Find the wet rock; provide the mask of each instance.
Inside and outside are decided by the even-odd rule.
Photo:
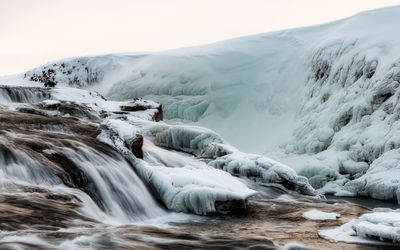
[[[154,110],[153,117],[151,118],[155,121],[160,121],[164,118],[163,117],[162,105],[154,102],[140,99],[135,99],[131,102],[130,102],[125,105],[120,106],[121,111],[124,112],[133,112],[149,110]]]
[[[142,151],[143,143],[143,136],[139,134],[137,134],[137,135],[129,140],[125,141],[127,148],[138,158],[143,159],[143,149]]]
[[[28,228],[40,228],[44,226],[58,229],[61,228],[66,228],[70,226],[73,220],[77,220],[94,222],[93,220],[79,214],[75,209],[81,206],[80,205],[79,201],[71,195],[59,195],[61,194],[54,195],[50,190],[44,189],[39,190],[37,188],[34,193],[25,193],[20,195],[4,194],[0,194],[0,230],[9,231],[20,230]]]
[[[243,199],[239,199],[237,200],[217,201],[215,203],[215,207],[218,214],[223,214],[228,215],[226,214],[239,215],[243,215],[247,214],[247,200]]]
[[[10,102],[23,103],[36,103],[42,101],[51,97],[50,89],[46,88],[28,87],[3,86],[0,86],[0,95],[2,95],[4,99]]]
[[[50,105],[49,105],[41,103],[40,106],[44,109],[57,111],[62,115],[67,115],[67,114],[74,117],[90,119],[91,120],[100,120],[100,117],[90,108],[84,105],[82,105],[74,103],[74,104],[64,102],[61,102]]]

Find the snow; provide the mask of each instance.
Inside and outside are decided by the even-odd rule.
[[[307,178],[297,175],[295,171],[289,167],[266,157],[252,154],[247,154],[239,152],[235,152],[218,158],[215,160],[210,162],[209,165],[218,169],[222,169],[232,174],[246,177],[257,182],[260,182],[264,184],[279,184],[287,189],[296,191],[303,194],[310,195],[318,195],[318,192],[315,191],[308,182]]]
[[[376,237],[382,240],[389,240],[400,244],[400,215],[399,210],[395,212],[376,212],[368,214],[365,214],[358,218],[354,224],[353,227],[357,234],[364,237]]]
[[[311,184],[321,192],[341,196],[367,196],[379,199],[398,199],[400,183],[397,178],[400,166],[396,161],[400,144],[399,99],[400,93],[400,36],[397,29],[400,19],[400,6],[381,9],[364,12],[348,18],[323,25],[280,31],[233,39],[203,46],[142,55],[134,54],[109,55],[68,59],[42,66],[23,75],[2,79],[13,84],[20,81],[24,84],[34,75],[44,77],[44,70],[50,80],[58,82],[57,87],[77,86],[98,91],[111,99],[121,101],[141,97],[159,102],[163,105],[164,117],[169,121],[186,123],[179,128],[161,127],[155,144],[185,151],[203,157],[215,157],[214,152],[222,150],[225,155],[226,141],[243,151],[266,155],[295,169],[298,174],[309,178]],[[118,111],[123,102],[105,102],[76,90],[65,96],[55,88],[56,98],[91,102],[94,110]],[[205,130],[208,140],[216,142],[203,145],[196,142],[206,140],[200,136],[196,139],[196,128],[190,128],[190,136],[185,126],[207,127],[227,140],[222,144]],[[152,111],[137,113],[137,117],[149,119]],[[182,132],[189,135],[177,142],[175,136]],[[37,86],[39,82],[31,82]]]
[[[195,165],[194,164],[179,168],[167,168],[163,166],[148,166],[147,170],[151,172],[151,179],[148,179],[158,192],[168,209],[179,212],[192,212],[196,214],[207,214],[225,211],[218,211],[216,207],[216,201],[244,200],[257,192],[250,189],[244,184],[226,172],[209,167],[204,163],[199,163]]]
[[[223,138],[212,130],[203,127],[179,125],[170,125],[162,123],[153,123],[144,129],[145,133],[147,133],[152,137],[155,144],[159,146],[170,148],[193,154],[199,157],[211,158],[215,158],[228,153],[235,149],[233,147],[229,147]]]
[[[132,165],[141,178],[146,182],[163,202],[168,209],[178,212],[190,212],[202,215],[219,212],[230,212],[222,210],[217,207],[218,202],[224,202],[243,201],[257,192],[250,189],[244,184],[237,179],[226,172],[209,167],[205,163],[198,161],[193,161],[189,164],[182,167],[168,167],[161,165],[154,165],[136,158],[127,148],[125,142],[135,136],[138,129],[127,121],[123,121],[114,119],[106,119],[100,126],[101,132],[98,136],[98,140],[113,147],[123,155]]]
[[[357,243],[375,245],[388,245],[399,244],[400,240],[400,212],[396,210],[385,209],[384,211],[377,211],[365,214],[356,219],[354,219],[338,228],[319,231],[319,235],[324,238],[334,241],[342,241],[350,243]]]
[[[349,222],[337,228],[324,230],[319,230],[318,232],[319,236],[325,239],[329,240],[333,242],[339,242],[354,243],[370,245],[385,245],[385,243],[372,239],[366,239],[361,237],[356,234],[353,228],[354,223],[356,219],[354,219]]]
[[[45,100],[40,103],[43,107],[47,108],[48,107],[55,106],[60,104],[60,101],[58,100],[53,100],[47,99]]]
[[[340,214],[334,213],[329,213],[317,210],[309,210],[311,211],[304,212],[302,216],[307,219],[312,220],[336,220],[339,216],[340,218]]]

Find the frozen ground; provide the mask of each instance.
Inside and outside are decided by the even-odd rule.
[[[28,84],[31,79],[36,86],[40,82],[67,86],[71,85],[98,91],[114,100],[125,100],[136,97],[144,97],[162,103],[165,117],[169,123],[182,123],[205,126],[219,133],[231,144],[245,152],[262,153],[288,165],[310,180],[311,184],[322,192],[342,196],[366,196],[378,199],[398,201],[400,196],[399,170],[400,144],[399,130],[400,38],[398,27],[400,20],[400,6],[361,13],[352,17],[323,25],[275,32],[234,39],[200,47],[187,48],[151,54],[122,54],[68,59],[45,65],[15,77],[1,80],[11,84],[20,81]],[[166,140],[170,137],[167,130],[161,139]]]

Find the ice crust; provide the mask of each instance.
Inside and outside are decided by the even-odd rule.
[[[334,213],[327,213],[322,211],[316,210],[311,210],[303,213],[303,217],[310,220],[336,220],[339,216],[340,218],[340,214]]]

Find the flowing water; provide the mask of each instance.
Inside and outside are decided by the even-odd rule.
[[[60,124],[52,124],[48,126],[36,125],[35,121],[25,122],[31,117],[22,115],[13,120],[18,125],[9,127],[0,134],[0,176],[2,183],[0,191],[3,193],[20,194],[21,188],[15,190],[16,186],[40,187],[54,192],[69,193],[78,197],[86,211],[85,215],[101,221],[106,216],[117,222],[122,224],[141,221],[163,215],[168,214],[153,197],[151,193],[124,158],[109,148],[90,141],[82,135],[73,132],[78,127],[72,122],[69,127],[64,120],[60,120]],[[45,89],[31,88],[11,88],[3,87],[0,91],[3,101],[29,104],[38,102],[51,97],[51,92]],[[51,122],[57,121],[56,117],[52,118]]]

